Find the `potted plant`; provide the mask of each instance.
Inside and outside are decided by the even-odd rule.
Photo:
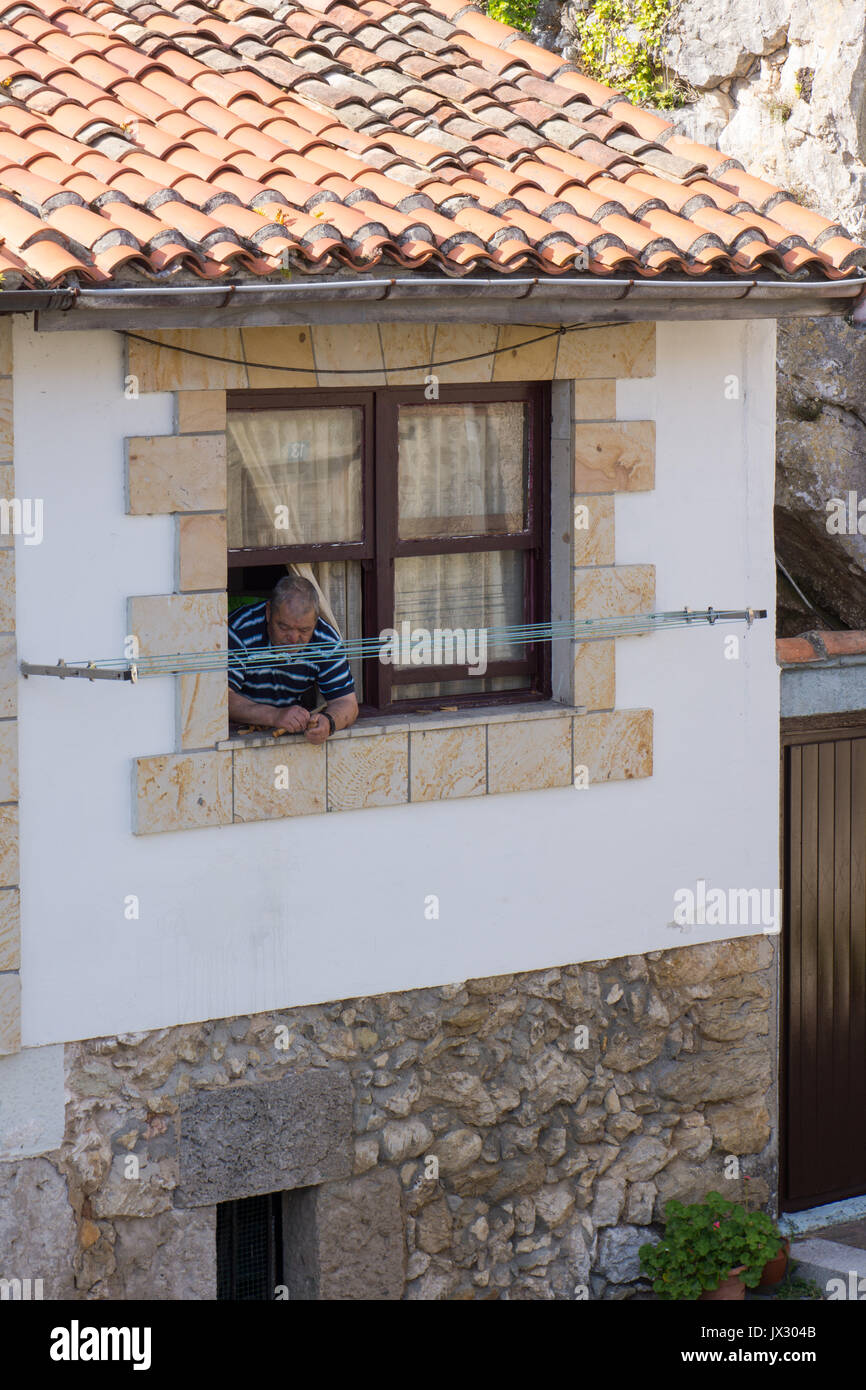
[[[779,1253],[782,1238],[772,1219],[761,1211],[751,1212],[711,1190],[703,1201],[686,1206],[672,1198],[665,1207],[665,1232],[659,1244],[645,1244],[639,1251],[641,1267],[653,1281],[654,1292],[662,1299],[744,1299],[745,1288],[759,1285],[766,1264]]]

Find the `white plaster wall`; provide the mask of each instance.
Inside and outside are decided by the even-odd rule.
[[[778,883],[778,680],[771,619],[742,639],[740,660],[724,660],[722,628],[663,633],[618,644],[617,705],[655,710],[655,775],[649,780],[139,837],[130,834],[131,759],[174,748],[172,679],[123,684],[30,679],[20,683],[23,1041],[28,1046],[621,955],[749,933],[750,927],[672,929],[674,892],[704,878],[711,887],[775,887]],[[128,595],[172,591],[172,520],[124,515],[122,437],[170,430],[171,397],[124,399],[121,341],[111,333],[39,335],[19,321],[15,343],[16,486],[19,495],[45,498],[45,538],[40,546],[17,544],[19,656],[37,663],[121,654]],[[657,378],[619,385],[620,417],[657,419],[657,490],[616,499],[618,563],[656,563],[659,607],[774,607],[773,516],[774,326],[771,322],[659,325]],[[439,921],[424,919],[425,895],[440,895]],[[124,898],[139,895],[140,920],[124,920]],[[740,400],[725,399],[724,378],[739,375]]]

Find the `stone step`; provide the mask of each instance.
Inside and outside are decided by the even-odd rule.
[[[794,1277],[814,1280],[828,1299],[858,1299],[866,1301],[866,1250],[821,1237],[813,1237],[792,1242],[790,1258],[798,1263]]]

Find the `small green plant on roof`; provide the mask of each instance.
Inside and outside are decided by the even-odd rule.
[[[781,1243],[780,1233],[771,1218],[761,1211],[746,1212],[745,1207],[711,1190],[702,1202],[686,1206],[673,1198],[665,1206],[665,1233],[659,1243],[642,1245],[639,1254],[641,1268],[653,1281],[653,1289],[660,1299],[696,1300],[706,1291],[715,1290],[736,1269],[746,1287],[753,1288],[759,1284],[765,1264],[778,1253]]]
[[[488,0],[486,7],[488,15],[493,19],[529,33],[538,7],[538,0]]]
[[[645,104],[668,110],[683,104],[689,91],[678,78],[669,73],[664,58],[667,28],[679,0],[590,0],[587,10],[575,18],[574,59],[588,75],[605,84],[619,89],[632,104]]]

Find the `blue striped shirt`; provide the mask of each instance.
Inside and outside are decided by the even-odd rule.
[[[316,683],[323,698],[328,700],[354,692],[354,684],[339,633],[319,616],[309,644],[334,644],[326,652],[318,651],[308,658],[298,654],[272,665],[256,664],[229,667],[228,681],[230,689],[254,701],[275,706],[287,706],[298,703],[302,695]],[[266,648],[271,645],[266,620],[266,603],[262,601],[235,611],[228,620],[228,652]]]

